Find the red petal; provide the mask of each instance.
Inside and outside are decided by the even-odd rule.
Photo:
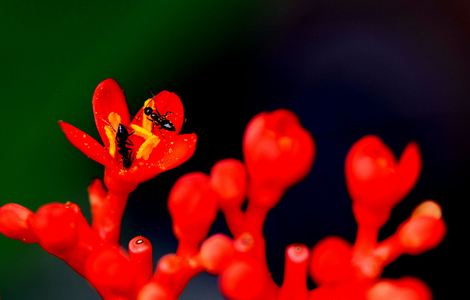
[[[185,162],[195,153],[197,138],[196,134],[182,134],[184,135],[179,135],[170,140],[162,140],[160,144],[153,151],[150,157],[147,161],[141,160],[144,163],[133,170],[132,168],[126,176],[130,181],[137,182],[143,182],[154,177],[160,173],[174,168]],[[134,164],[138,164],[138,162],[134,162]]]
[[[168,114],[165,117],[176,127],[174,132],[158,128],[158,126],[154,126],[152,132],[158,136],[170,137],[180,132],[183,125],[184,119],[184,108],[182,103],[179,97],[174,93],[167,91],[163,91],[153,97],[155,109],[162,115]],[[142,118],[148,118],[143,112],[144,108],[141,108],[135,116],[134,120],[132,122],[140,126],[142,125]]]
[[[160,159],[159,164],[163,170],[173,169],[188,160],[194,153],[196,148],[197,136],[196,134],[183,134],[176,136],[167,148],[166,148],[162,158]]]
[[[96,140],[84,132],[70,124],[63,121],[59,121],[59,125],[64,133],[66,137],[72,145],[78,149],[83,153],[93,160],[107,167],[112,166],[113,162],[112,158],[103,146],[99,144]]]
[[[120,123],[126,125],[130,123],[129,111],[127,105],[124,94],[117,82],[112,79],[106,79],[97,86],[94,92],[92,104],[93,104],[93,110],[95,119],[95,123],[102,140],[107,148],[109,145],[109,141],[106,135],[105,127],[110,125],[108,118],[109,114],[113,112],[119,115],[121,119]],[[117,131],[117,128],[113,129]]]
[[[409,143],[405,149],[401,157],[399,162],[398,169],[399,176],[401,176],[402,188],[406,193],[413,188],[419,177],[422,163],[419,148],[416,143]]]

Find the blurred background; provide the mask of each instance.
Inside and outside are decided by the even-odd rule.
[[[258,112],[284,107],[293,110],[317,141],[317,159],[310,175],[286,194],[280,205],[271,211],[265,228],[269,263],[275,280],[281,283],[285,246],[296,241],[311,246],[327,235],[340,235],[352,242],[356,229],[344,181],[343,166],[348,148],[364,134],[378,134],[398,155],[409,141],[416,140],[421,147],[424,164],[422,175],[415,189],[393,212],[391,220],[382,230],[381,237],[386,237],[408,216],[416,205],[425,199],[436,199],[442,206],[450,233],[439,247],[418,257],[403,257],[385,269],[384,277],[395,278],[407,275],[419,277],[429,284],[437,299],[448,299],[461,287],[453,270],[466,261],[460,242],[468,225],[462,208],[468,194],[469,143],[470,91],[470,2],[463,0],[280,0],[170,1],[156,0],[70,1],[0,0],[0,142],[0,204],[18,202],[34,210],[46,202],[74,200],[88,214],[86,187],[94,177],[102,177],[102,168],[68,144],[56,123],[62,118],[98,138],[91,107],[92,91],[101,80],[112,76],[124,89],[133,114],[153,92],[166,89],[179,94],[185,106],[187,120],[183,131],[198,133],[198,150],[189,162],[142,185],[131,195],[123,223],[122,245],[134,236],[142,233],[154,242],[155,258],[176,249],[166,205],[169,190],[177,178],[190,171],[208,171],[217,160],[228,157],[242,159],[241,142],[244,126]],[[0,299],[100,299],[90,286],[62,262],[44,252],[36,245],[26,245],[0,236]],[[202,274],[192,281],[181,299],[221,299],[216,279]],[[212,232],[227,232],[223,220],[219,217]]]

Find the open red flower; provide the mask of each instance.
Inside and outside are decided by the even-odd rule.
[[[140,183],[150,179],[162,172],[176,167],[191,157],[194,152],[197,139],[196,134],[179,134],[183,125],[184,115],[183,105],[177,95],[166,90],[147,100],[131,122],[124,94],[118,84],[113,79],[106,79],[99,84],[95,90],[93,97],[93,109],[95,121],[99,134],[104,145],[102,145],[93,138],[77,128],[61,120],[59,123],[68,140],[77,148],[90,158],[105,166],[105,182],[108,187],[126,191],[132,191]]]

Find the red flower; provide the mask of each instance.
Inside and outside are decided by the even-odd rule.
[[[254,117],[249,123],[245,131],[243,142],[243,150],[245,159],[245,163],[253,186],[256,186],[257,192],[263,189],[262,193],[265,194],[269,190],[273,193],[281,194],[288,188],[299,181],[307,175],[311,168],[314,160],[315,152],[315,146],[313,138],[309,132],[302,127],[296,115],[288,110],[283,109],[279,109],[269,113],[261,113]],[[279,199],[279,195],[267,196],[255,198],[265,198],[266,206],[274,206],[277,202],[273,203],[267,198]]]
[[[381,141],[379,137],[370,135],[364,137],[355,143],[347,155],[345,169],[347,184],[348,189],[354,204],[354,211],[359,223],[370,222],[382,225],[388,218],[391,209],[400,201],[405,197],[415,184],[419,176],[421,169],[421,159],[418,147],[416,143],[409,143],[398,162],[389,148]]]
[[[93,109],[96,126],[104,145],[99,144],[95,139],[68,123],[61,121],[59,123],[68,140],[77,148],[90,158],[105,166],[105,183],[109,189],[121,190],[127,193],[135,189],[138,184],[154,177],[162,172],[173,168],[181,164],[191,157],[194,152],[197,138],[195,134],[180,134],[184,118],[184,111],[181,101],[177,95],[168,91],[164,91],[146,101],[142,107],[131,122],[124,94],[118,84],[113,79],[106,79],[99,84],[95,90],[93,97]],[[145,107],[148,111],[144,112]]]
[[[211,188],[209,176],[201,172],[194,172],[185,175],[177,180],[170,193],[168,201],[168,206],[173,222],[173,230],[180,243],[180,247],[179,254],[191,254],[196,250],[198,245],[207,235],[210,228],[216,217],[218,208],[217,205],[217,195]]]

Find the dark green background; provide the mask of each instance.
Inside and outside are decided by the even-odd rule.
[[[281,283],[284,248],[290,243],[301,242],[311,246],[324,236],[335,233],[353,241],[355,226],[344,182],[343,159],[352,143],[367,133],[379,134],[398,155],[409,140],[416,140],[422,148],[424,169],[416,188],[394,212],[391,221],[380,234],[385,238],[423,199],[433,198],[442,204],[450,233],[438,248],[418,257],[403,257],[385,270],[385,277],[416,276],[429,283],[437,299],[446,299],[460,287],[453,271],[452,257],[461,260],[467,256],[453,253],[465,232],[465,216],[460,216],[462,201],[467,201],[470,104],[470,5],[461,0],[355,0],[319,0],[129,1],[20,1],[0,0],[0,203],[17,202],[33,209],[52,201],[76,201],[88,215],[86,187],[92,178],[101,176],[102,168],[70,146],[57,126],[57,121],[63,119],[97,137],[91,107],[93,89],[103,79],[111,77],[119,82],[126,94],[132,114],[154,92],[166,89],[180,94],[185,106],[187,120],[183,131],[198,133],[199,141],[195,155],[188,163],[140,186],[131,196],[124,220],[122,245],[137,234],[143,234],[153,241],[156,257],[174,250],[176,242],[172,234],[165,201],[173,181],[186,172],[200,170],[207,172],[216,160],[227,157],[241,158],[241,138],[246,123],[256,112],[284,107],[294,110],[317,140],[318,154],[312,173],[301,183],[287,193],[284,200],[270,213],[266,226],[268,261],[275,280]],[[0,242],[0,299],[97,299],[95,292],[62,262],[46,254],[36,245],[26,245],[1,237]],[[190,286],[182,299],[220,299],[215,278],[200,275]],[[227,230],[219,217],[212,231]]]

